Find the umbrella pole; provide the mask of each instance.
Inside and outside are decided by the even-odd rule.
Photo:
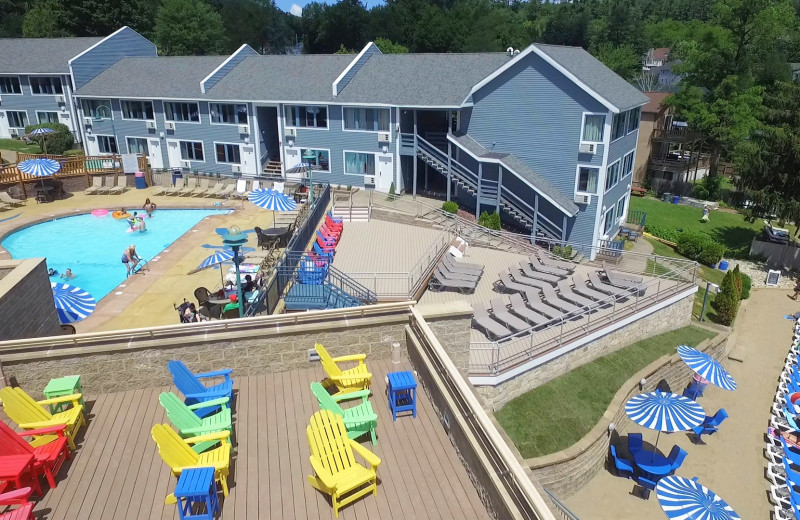
[[[221,262],[218,266],[220,270],[222,287],[222,288],[224,292],[225,285],[225,281],[223,271],[222,264]]]
[[[653,451],[651,459],[651,462],[653,462],[657,449],[658,441],[659,443],[660,435],[661,431],[659,430],[657,434],[657,437],[655,445]]]

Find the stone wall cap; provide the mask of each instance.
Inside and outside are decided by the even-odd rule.
[[[464,300],[455,300],[450,302],[438,303],[417,304],[416,308],[425,319],[429,319],[449,317],[460,316],[472,316],[473,311],[469,303]]]

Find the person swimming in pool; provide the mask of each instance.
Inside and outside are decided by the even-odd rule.
[[[135,245],[131,244],[123,253],[121,262],[126,266],[127,272],[127,276],[130,276],[132,271],[134,270],[136,266],[141,260],[138,256],[136,252]]]
[[[62,273],[61,278],[66,280],[70,280],[74,279],[76,275],[72,272],[70,268],[67,268],[63,274]]]
[[[146,230],[145,218],[138,216],[138,212],[134,212],[132,216],[128,219],[131,230],[137,230],[141,232],[147,231]]]

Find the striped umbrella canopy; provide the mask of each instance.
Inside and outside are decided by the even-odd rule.
[[[705,416],[705,411],[699,404],[692,400],[676,394],[657,391],[649,393],[639,394],[631,398],[625,405],[625,410],[628,416],[635,422],[640,425],[653,430],[669,432],[685,431],[703,423]]]
[[[303,174],[308,172],[309,167],[309,163],[305,162],[302,162],[297,165],[293,167],[286,170],[286,174]]]
[[[50,176],[59,171],[61,167],[60,163],[52,159],[44,158],[36,158],[34,159],[29,159],[21,162],[16,166],[22,172],[35,177],[45,177]]]
[[[669,519],[680,520],[740,520],[740,516],[723,500],[713,492],[695,480],[672,475],[661,479],[656,486],[656,493],[660,504]]]
[[[221,250],[206,258],[198,267],[196,271],[202,270],[227,261],[232,261],[235,255],[232,249],[224,249],[226,250]],[[225,283],[224,278],[224,274],[220,268],[220,271],[223,287]]]
[[[689,346],[683,345],[677,347],[677,351],[682,360],[695,372],[703,378],[715,385],[725,390],[731,391],[736,390],[737,384],[734,379],[726,369],[716,360],[708,354],[699,351]]]
[[[35,129],[28,134],[26,135],[33,136],[41,136],[53,133],[54,131],[53,129],[45,127],[43,127]]]
[[[251,192],[248,197],[251,202],[262,208],[274,211],[290,211],[296,209],[297,204],[293,198],[275,190],[271,189],[258,189]]]
[[[63,283],[51,282],[51,286],[55,304],[60,321],[64,324],[80,321],[88,317],[94,310],[96,306],[96,302],[93,296],[88,292],[78,287]]]

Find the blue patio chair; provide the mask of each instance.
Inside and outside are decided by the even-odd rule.
[[[655,490],[657,483],[643,476],[639,476],[637,479],[637,483],[643,488],[642,497],[644,499],[649,499],[650,491]]]
[[[701,440],[702,435],[710,435],[717,432],[719,426],[728,416],[727,412],[723,409],[720,409],[713,417],[706,416],[703,424],[693,427],[693,430],[696,435],[698,440]]]
[[[168,369],[172,375],[174,384],[183,395],[187,406],[228,396],[229,403],[233,403],[233,380],[229,377],[233,369],[226,369],[205,373],[193,374],[183,362],[178,360],[170,360],[168,364]],[[217,412],[220,407],[207,407],[195,410],[195,414],[202,418]],[[200,380],[204,378],[213,378],[215,377],[224,377],[225,381],[207,388]]]
[[[637,452],[643,450],[643,437],[641,433],[628,433],[628,449],[632,457]]]
[[[315,240],[313,244],[313,249],[314,253],[321,257],[326,258],[329,263],[333,263],[334,252],[330,251],[324,251],[318,243]]]
[[[703,385],[696,381],[692,381],[690,385],[684,390],[683,395],[685,397],[694,400],[697,398],[702,397],[705,389],[707,385]]]
[[[681,449],[679,446],[675,445],[667,458],[669,460],[671,469],[671,473],[677,470],[682,464],[684,460],[688,454],[685,450]]]
[[[614,465],[617,475],[620,476],[625,477],[630,479],[634,477],[634,470],[631,462],[625,459],[618,457],[616,451],[616,447],[612,444],[610,447],[610,452]]]

